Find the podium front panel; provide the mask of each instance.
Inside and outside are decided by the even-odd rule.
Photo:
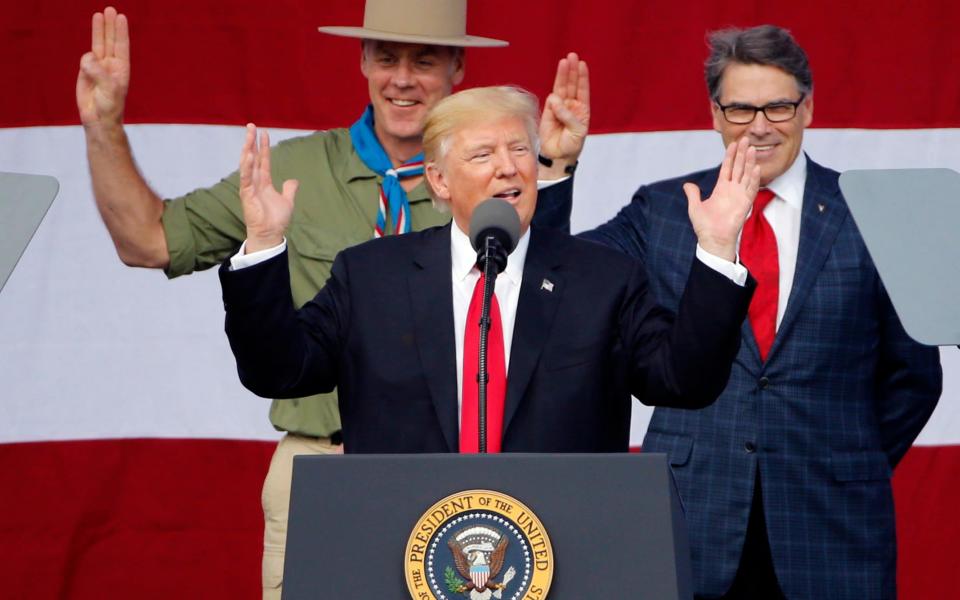
[[[417,523],[438,500],[466,490],[484,489],[509,495],[530,508],[546,529],[552,546],[554,565],[549,599],[621,598],[666,600],[691,598],[689,548],[680,502],[664,454],[635,454],[606,454],[386,455],[304,456],[295,458],[283,591],[284,600],[313,598],[405,600],[410,598],[404,574],[406,545]],[[526,594],[523,600],[541,600],[536,595]]]

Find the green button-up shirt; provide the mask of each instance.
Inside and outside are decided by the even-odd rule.
[[[300,183],[291,223],[286,234],[292,294],[298,308],[312,299],[329,278],[333,260],[339,251],[372,238],[377,215],[381,177],[366,167],[354,151],[348,129],[334,129],[281,142],[271,152],[272,178],[278,189],[284,180],[297,179]],[[216,266],[237,252],[246,236],[238,190],[239,175],[236,171],[212,187],[198,190],[164,203],[163,221],[170,257],[166,275],[171,278]],[[270,419],[276,429],[312,436],[327,436],[341,428],[336,392],[292,400],[272,401]],[[435,210],[423,182],[408,193],[412,228],[419,230],[447,223],[451,215]],[[392,224],[388,223],[388,233],[392,233]]]

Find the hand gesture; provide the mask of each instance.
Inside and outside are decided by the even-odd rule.
[[[760,178],[760,166],[756,164],[756,151],[744,137],[727,147],[716,186],[708,199],[702,202],[699,188],[694,183],[685,183],[683,188],[688,200],[688,214],[701,247],[713,255],[732,261],[736,259],[738,237],[758,191]]]
[[[579,59],[577,54],[572,52],[559,61],[552,92],[546,99],[539,129],[542,155],[560,163],[560,173],[562,176],[562,167],[576,162],[581,152],[588,132],[590,119],[589,76],[587,63]]]
[[[273,186],[271,171],[269,137],[266,131],[261,133],[258,149],[256,126],[252,123],[247,125],[246,137],[241,154],[239,171],[240,177],[240,186],[239,190],[247,231],[246,252],[250,253],[277,246],[283,241],[285,232],[290,222],[294,205],[294,198],[299,184],[297,180],[288,180],[283,182],[281,194]]]
[[[92,21],[92,49],[81,57],[76,89],[77,102],[82,124],[86,127],[101,125],[121,125],[130,77],[129,34],[127,19],[112,7],[107,7],[104,12],[94,14]]]

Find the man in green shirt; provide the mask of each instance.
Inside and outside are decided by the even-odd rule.
[[[312,298],[328,279],[333,259],[340,250],[372,238],[445,224],[451,216],[434,208],[423,183],[421,149],[423,120],[428,110],[464,79],[465,47],[504,46],[507,42],[466,35],[466,0],[367,0],[363,27],[323,27],[326,33],[362,39],[361,69],[368,82],[371,105],[351,128],[319,132],[280,143],[273,152],[272,178],[297,187],[296,206],[288,234],[291,285],[297,306]],[[170,278],[215,266],[236,252],[245,237],[236,172],[210,187],[165,202],[149,187],[135,164],[122,121],[130,74],[129,35],[126,18],[111,7],[93,17],[92,50],[82,57],[77,85],[77,102],[86,137],[87,151],[96,202],[122,261],[127,265],[163,269]],[[280,598],[292,459],[295,454],[338,452],[340,423],[335,394],[272,402],[269,416],[275,428],[286,433],[278,445],[262,490],[265,519],[263,578],[264,598]],[[540,130],[542,162],[539,179],[549,181],[565,178],[576,164],[589,124],[588,67],[572,53],[559,62],[554,89],[545,104]],[[564,223],[563,208],[542,201],[537,218],[547,224]]]

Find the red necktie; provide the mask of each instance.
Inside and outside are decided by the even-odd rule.
[[[485,279],[482,273],[474,291],[467,314],[463,356],[463,383],[461,412],[460,453],[477,453],[479,448],[478,427],[478,395],[479,342],[482,295]],[[487,450],[491,453],[500,453],[503,422],[504,401],[506,392],[506,371],[501,317],[496,295],[491,297],[490,316],[491,323],[487,343],[487,367],[489,378],[487,386]]]
[[[749,319],[759,348],[761,359],[765,362],[775,338],[779,288],[779,271],[777,242],[772,228],[763,214],[763,210],[776,195],[768,189],[761,189],[755,199],[750,217],[745,221],[740,242],[740,259],[758,283],[749,308]]]

